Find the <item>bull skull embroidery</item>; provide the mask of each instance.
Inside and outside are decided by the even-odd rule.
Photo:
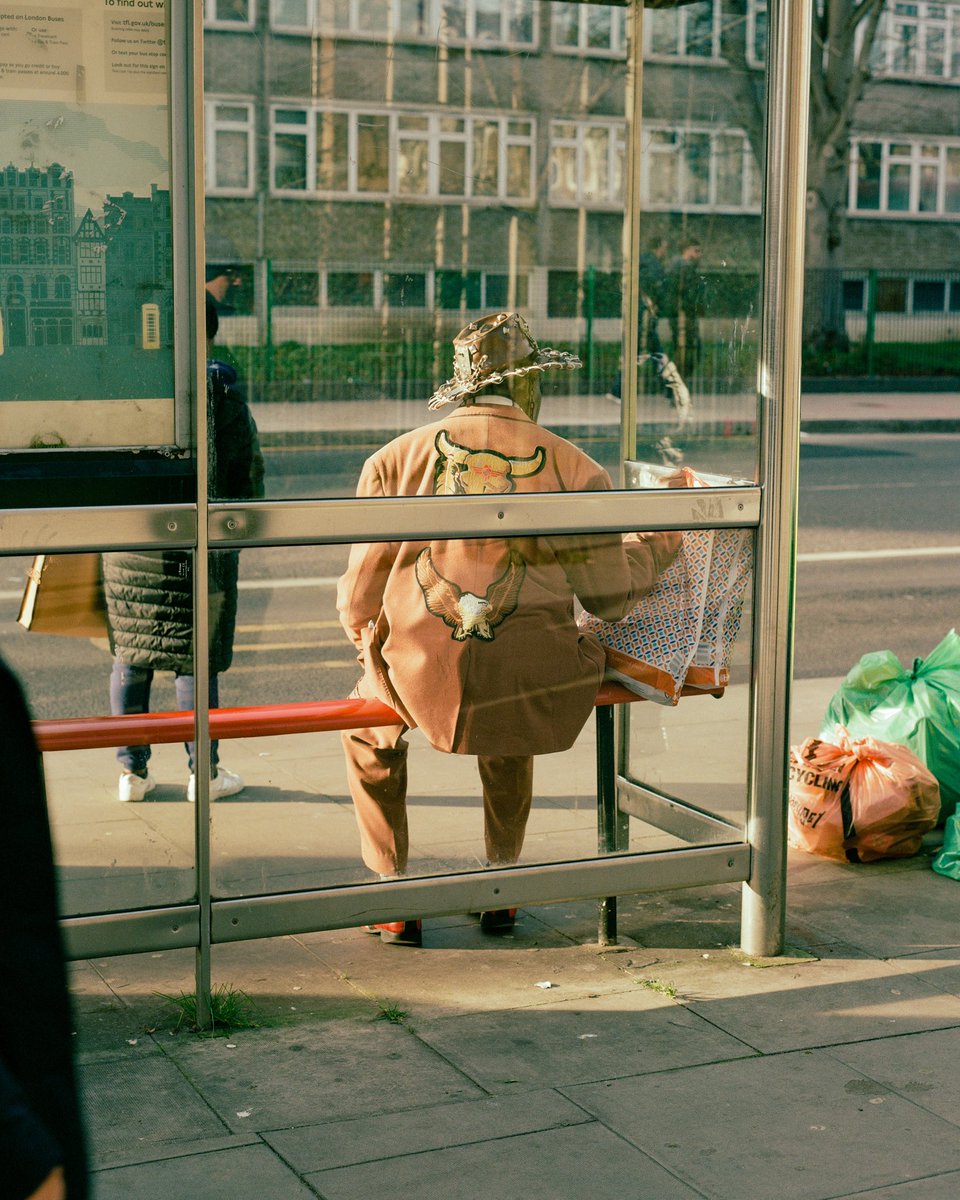
[[[503,494],[517,490],[515,480],[532,476],[542,471],[545,463],[545,450],[539,446],[531,457],[508,457],[491,450],[472,450],[451,440],[444,430],[440,430],[435,439],[435,445],[439,455],[435,466],[434,495],[449,495]]]
[[[520,591],[525,575],[525,562],[516,550],[510,549],[508,564],[503,574],[491,583],[482,597],[461,590],[458,585],[440,575],[433,562],[430,547],[419,552],[415,565],[416,577],[423,593],[428,611],[453,629],[452,639],[463,642],[472,636],[486,642],[494,639],[494,629],[516,610]]]

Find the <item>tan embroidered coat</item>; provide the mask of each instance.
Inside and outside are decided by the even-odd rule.
[[[588,610],[609,620],[620,619],[647,592],[678,551],[679,533],[617,535],[604,534],[356,544],[337,591],[341,622],[358,648],[365,673],[360,694],[380,698],[411,719],[437,749],[459,753],[513,756],[556,752],[570,747],[590,714],[605,665],[600,642],[575,627],[574,596]],[[356,494],[361,497],[608,490],[612,484],[606,471],[575,446],[533,422],[515,406],[479,405],[458,408],[441,420],[398,437],[366,460]],[[373,637],[376,646],[365,654],[362,643]],[[387,672],[376,672],[379,649]]]

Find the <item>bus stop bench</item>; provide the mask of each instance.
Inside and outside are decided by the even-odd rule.
[[[401,723],[394,710],[376,700],[353,698],[285,704],[213,709],[209,713],[210,739],[220,740],[315,732],[331,732]],[[190,710],[127,715],[41,720],[32,723],[39,750],[46,752],[192,741],[195,735],[194,715]],[[625,849],[626,816],[618,809],[618,771],[616,757],[615,706],[643,700],[619,684],[603,683],[595,700],[598,852],[605,855]],[[598,939],[602,945],[616,942],[616,897],[607,897],[599,902]],[[705,695],[722,696],[723,688],[708,692],[684,687],[681,696]]]

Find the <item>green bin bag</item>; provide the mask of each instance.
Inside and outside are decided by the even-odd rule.
[[[926,659],[916,659],[911,670],[906,670],[891,650],[868,653],[852,668],[828,705],[819,737],[829,740],[840,725],[846,727],[852,740],[866,737],[903,744],[913,751],[939,781],[941,793],[940,825],[955,811],[960,793],[960,636],[952,629]]]
[[[960,880],[960,814],[955,813],[946,820],[944,839],[941,850],[932,861],[931,865],[934,871],[955,880]]]

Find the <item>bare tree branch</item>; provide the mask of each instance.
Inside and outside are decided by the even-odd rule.
[[[841,140],[845,143],[847,139],[854,112],[861,99],[865,85],[871,75],[869,63],[879,22],[883,7],[884,0],[864,0],[859,7],[860,11],[869,9],[869,19],[854,69],[848,77],[842,100],[838,107],[834,121],[828,128],[822,140],[822,145],[833,145]]]

